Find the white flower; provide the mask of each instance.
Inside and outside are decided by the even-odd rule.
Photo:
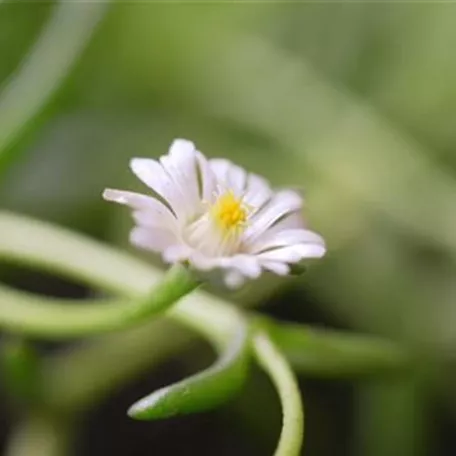
[[[305,259],[322,257],[325,252],[325,243],[319,235],[306,229],[301,213],[303,200],[296,192],[289,190],[273,191],[266,180],[241,168],[224,159],[207,159],[189,140],[177,139],[172,143],[168,155],[162,156],[159,161],[145,158],[132,158],[130,166],[135,175],[153,191],[151,196],[120,190],[106,189],[103,194],[104,199],[131,206],[136,225],[131,232],[130,239],[133,244],[141,248],[161,253],[164,260],[169,263],[186,261],[196,269],[206,271],[216,268],[223,269],[226,284],[231,287],[239,286],[247,278],[256,279],[264,269],[283,276],[290,272],[290,265]]]

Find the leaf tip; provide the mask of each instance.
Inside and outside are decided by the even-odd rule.
[[[141,399],[133,404],[127,411],[127,415],[133,419],[142,420],[149,420],[157,418],[161,418],[169,414],[165,403],[165,408],[161,407],[162,403],[162,399],[166,396],[167,392],[167,388],[163,388]]]

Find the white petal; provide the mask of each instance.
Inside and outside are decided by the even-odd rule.
[[[160,158],[160,161],[168,175],[175,185],[180,194],[182,200],[185,201],[185,208],[190,215],[197,207],[199,208],[200,199],[197,172],[196,152],[194,144],[189,141],[181,139],[177,139],[172,144],[169,151],[169,154]]]
[[[255,174],[250,173],[247,178],[247,184],[245,192],[244,200],[247,204],[251,206],[256,210],[261,209],[266,202],[273,196],[273,192],[269,185],[267,181],[261,177]]]
[[[187,260],[191,253],[191,249],[185,245],[181,244],[176,244],[170,246],[163,251],[162,256],[164,261],[168,263],[174,263],[182,261]]]
[[[153,228],[153,229],[141,227],[135,227],[130,233],[130,242],[134,245],[140,248],[157,252],[159,252],[176,242],[175,236],[168,230],[160,228]]]
[[[193,251],[189,259],[190,262],[196,269],[204,271],[208,271],[215,268],[220,266],[219,260],[218,258],[210,257],[204,255],[197,251]]]
[[[145,209],[141,210],[134,211],[132,215],[136,225],[142,226],[148,228],[153,228],[160,227],[168,230],[173,233],[177,233],[177,225],[175,217],[171,213],[167,214]]]
[[[229,257],[210,257],[202,255],[198,252],[193,252],[190,258],[190,262],[198,269],[205,271],[212,269],[219,268],[232,270],[236,270],[245,276],[253,279],[259,277],[261,273],[261,266],[256,256],[240,254]]]
[[[235,270],[231,270],[233,271],[229,271],[225,274],[224,279],[226,286],[231,289],[237,289],[241,287],[245,282],[245,277],[237,271]]]
[[[286,263],[275,261],[262,261],[261,264],[264,268],[276,274],[281,276],[285,276],[289,274],[290,270],[290,267]]]
[[[272,261],[276,261],[290,263],[295,263],[300,261],[305,258],[320,258],[325,254],[326,250],[324,246],[317,244],[298,244],[300,245],[289,246],[276,249],[265,252],[259,254],[258,257],[262,262],[265,260]]]
[[[247,277],[253,279],[258,278],[261,273],[261,269],[259,261],[255,257],[244,255],[236,255],[232,257],[209,257],[201,255],[199,252],[193,252],[189,260],[194,267],[202,271],[208,271],[214,269],[222,269],[226,270],[224,277],[225,282],[229,288],[237,288],[242,285]]]
[[[225,159],[215,158],[216,159],[211,159],[210,158],[209,163],[215,175],[220,182],[228,184],[228,170],[231,164],[229,161]]]
[[[111,189],[106,189],[103,193],[103,197],[105,200],[127,205],[136,210],[134,214],[134,218],[136,212],[140,212],[144,215],[140,217],[149,218],[150,225],[159,226],[164,226],[175,227],[176,223],[176,218],[172,213],[165,205],[154,198],[137,193]]]
[[[143,194],[127,191],[112,189],[108,188],[103,191],[103,197],[105,200],[115,202],[121,204],[127,205],[135,209],[142,209],[147,208],[150,204],[154,204],[156,200],[153,198]]]
[[[253,279],[258,278],[261,274],[261,267],[256,257],[248,255],[237,255],[228,258],[230,261],[225,262],[225,267],[230,267],[239,271],[244,275],[248,277]]]
[[[317,244],[321,246],[325,245],[322,237],[312,231],[303,229],[292,229],[288,230],[283,230],[269,234],[267,230],[264,235],[260,237],[252,244],[247,246],[249,253],[257,253],[265,250],[287,246],[292,246],[296,244]]]
[[[172,143],[169,150],[169,154],[177,157],[184,160],[188,157],[189,158],[193,158],[195,155],[195,151],[196,149],[194,143],[191,141],[183,139],[175,139]]]
[[[267,230],[268,236],[270,232],[271,233],[278,232],[291,229],[306,229],[306,224],[304,218],[301,211],[296,211],[282,218],[271,227]]]
[[[213,203],[216,195],[217,183],[216,177],[207,159],[201,152],[197,151],[197,160],[199,168],[200,179],[201,189],[201,198],[204,202],[209,203]]]
[[[167,202],[178,217],[185,215],[185,205],[179,192],[175,184],[166,172],[160,163],[152,159],[138,158],[133,158],[130,162],[130,166],[135,175],[145,184],[163,198]]]
[[[177,139],[172,143],[168,154],[158,160],[135,158],[130,161],[131,168],[138,178],[152,189],[154,193],[151,198],[137,193],[106,189],[103,195],[105,199],[133,207],[133,216],[137,225],[131,232],[131,243],[146,249],[162,252],[163,259],[171,263],[186,260],[196,268],[203,270],[222,269],[228,286],[237,286],[246,278],[257,279],[264,268],[282,276],[290,272],[289,264],[298,262],[305,258],[319,257],[325,254],[324,241],[320,236],[306,229],[300,210],[303,203],[301,196],[293,191],[273,192],[268,182],[255,174],[249,174],[242,168],[224,159],[207,160],[191,141]],[[226,236],[214,220],[210,209],[222,192],[231,191],[245,204],[247,228],[243,234],[241,229]]]
[[[219,183],[225,189],[232,189],[236,195],[241,196],[244,192],[247,180],[247,172],[242,168],[225,159],[211,159],[209,162],[212,169]]]
[[[301,197],[296,192],[290,191],[280,191],[274,195],[270,202],[261,210],[252,217],[250,221],[250,225],[244,235],[244,239],[248,242],[259,237],[276,222],[283,217],[300,209],[303,202]]]

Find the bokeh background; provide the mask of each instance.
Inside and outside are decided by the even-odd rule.
[[[162,155],[174,137],[191,138],[208,157],[225,156],[270,179],[277,186],[291,186],[304,190],[309,224],[327,239],[328,256],[312,265],[303,277],[284,280],[260,280],[241,292],[225,297],[235,303],[260,306],[264,312],[286,320],[385,336],[411,349],[420,361],[416,370],[393,378],[329,380],[301,378],[306,407],[306,456],[455,455],[456,233],[456,4],[424,2],[154,2],[42,2],[2,1],[0,5],[0,207],[61,224],[126,249],[130,222],[127,212],[100,200],[104,186],[140,188],[128,171],[129,157]],[[139,396],[192,372],[210,362],[212,355],[205,343],[190,340],[183,350],[140,374],[91,406],[81,418],[74,454],[264,455],[272,453],[279,430],[280,412],[276,394],[263,375],[256,371],[242,395],[218,411],[160,422],[136,423],[126,417],[125,410]],[[3,281],[37,292],[60,296],[84,297],[91,293],[85,287],[31,271],[2,266]],[[19,416],[2,392],[1,423],[2,449]],[[59,349],[53,344],[38,344],[43,353]]]

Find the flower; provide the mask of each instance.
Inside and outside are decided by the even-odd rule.
[[[187,262],[196,269],[204,271],[219,269],[223,271],[226,284],[233,288],[242,284],[246,278],[253,279],[258,278],[264,269],[279,275],[288,275],[291,266],[307,258],[323,257],[326,249],[322,237],[306,228],[301,212],[303,201],[299,194],[291,190],[273,191],[267,181],[258,175],[251,173],[225,159],[207,159],[189,140],[177,139],[171,145],[169,153],[158,160],[146,158],[133,158],[130,163],[131,170],[153,192],[150,196],[122,190],[106,189],[103,194],[104,199],[132,207],[135,224],[129,239],[135,246],[148,250],[161,253],[165,263]]]

